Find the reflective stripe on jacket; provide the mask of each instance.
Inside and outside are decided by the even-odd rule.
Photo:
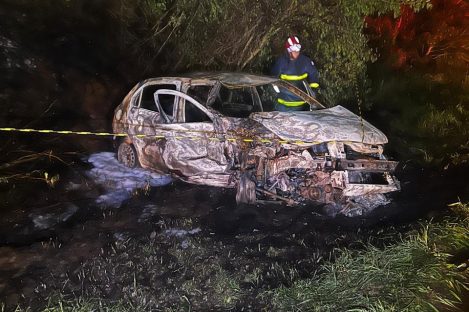
[[[296,60],[290,60],[288,53],[278,58],[271,72],[272,76],[278,77],[284,80],[292,81],[307,80],[309,84],[318,84],[319,80],[319,75],[313,61],[308,57],[302,54],[300,54]]]
[[[318,72],[310,58],[302,54],[300,54],[296,60],[291,60],[288,54],[286,54],[278,58],[272,70],[271,74],[276,77],[288,81],[300,89],[304,91],[303,81],[307,81],[311,88],[319,88],[318,79]],[[297,96],[289,92],[284,92],[279,96],[278,102],[283,105],[291,107],[303,105],[305,102],[300,100]]]

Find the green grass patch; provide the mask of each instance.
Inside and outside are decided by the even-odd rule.
[[[410,233],[398,243],[380,249],[369,244],[364,251],[342,250],[339,257],[333,262],[325,263],[317,276],[297,281],[290,288],[282,287],[273,291],[274,304],[279,310],[300,311],[422,311],[457,310],[462,300],[462,294],[469,291],[468,285],[467,258],[460,263],[450,263],[451,256],[469,247],[469,212],[468,205],[457,203],[452,207],[459,211],[458,222],[448,221],[436,224],[430,223],[423,224],[421,230]]]

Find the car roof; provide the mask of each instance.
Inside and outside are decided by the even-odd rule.
[[[266,76],[245,73],[235,72],[197,72],[174,77],[161,77],[147,79],[139,84],[144,84],[148,82],[155,81],[163,79],[168,80],[172,79],[182,81],[189,81],[193,79],[204,80],[217,81],[229,87],[240,87],[247,86],[245,87],[261,85],[277,82],[278,78]]]
[[[193,73],[189,75],[192,78],[202,79],[215,80],[219,81],[223,84],[235,86],[253,86],[266,84],[271,83],[278,81],[278,78],[271,77],[267,76],[259,75],[237,72],[224,72],[218,73],[202,72],[197,73]]]

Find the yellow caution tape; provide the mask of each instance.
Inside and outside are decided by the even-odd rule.
[[[131,135],[124,133],[95,132],[85,131],[56,130],[44,129],[33,129],[27,128],[23,129],[19,128],[3,127],[5,128],[0,128],[0,132],[16,132],[39,133],[55,134],[76,135],[104,136],[119,137],[126,137],[131,136],[139,138],[151,138],[159,140],[162,139],[173,139],[180,140],[182,139],[199,140],[206,138],[201,136],[173,136],[157,135],[139,134]],[[324,143],[320,141],[302,141],[296,140],[292,141],[275,139],[253,138],[241,138],[243,137],[236,138],[232,137],[228,138],[224,136],[222,137],[207,137],[208,140],[213,141],[220,142],[225,140],[229,142],[237,142],[237,141],[249,143],[258,142],[266,144],[271,144],[275,143],[282,144],[309,145]],[[205,134],[221,135],[215,132],[204,131]],[[195,131],[189,130],[187,131],[177,130],[177,132],[184,132],[188,133]],[[347,144],[352,142],[343,142]]]

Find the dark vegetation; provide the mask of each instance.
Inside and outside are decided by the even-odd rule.
[[[468,78],[469,46],[468,19],[464,18],[469,10],[469,4],[465,1],[450,1],[433,1],[433,8],[416,13],[408,7],[403,6],[401,16],[395,19],[388,16],[368,17],[366,23],[371,45],[376,47],[382,61],[371,66],[369,72],[373,82],[369,98],[375,105],[373,110],[380,113],[383,119],[387,120],[386,124],[391,141],[402,154],[401,159],[419,159],[432,166],[467,165],[469,148],[469,82]]]
[[[219,236],[216,224],[234,226],[218,208],[209,217],[161,215],[138,225],[127,226],[126,216],[140,212],[139,201],[117,213],[105,209],[83,214],[86,221],[70,221],[63,228],[21,241],[14,226],[31,210],[64,201],[63,181],[82,179],[74,166],[81,163],[80,156],[112,147],[111,139],[30,134],[0,133],[0,213],[2,224],[0,261],[5,277],[9,267],[14,266],[12,283],[0,282],[0,301],[8,311],[20,303],[19,310],[71,311],[188,310],[253,310],[344,311],[405,311],[454,310],[467,308],[467,267],[468,263],[467,182],[461,179],[469,166],[468,2],[459,0],[324,1],[172,0],[64,0],[20,1],[4,0],[0,3],[0,108],[0,127],[40,128],[64,130],[109,131],[113,108],[136,82],[149,77],[202,70],[228,70],[267,73],[274,58],[282,52],[284,38],[291,33],[300,35],[305,53],[313,58],[321,74],[321,101],[328,105],[342,104],[369,119],[389,136],[388,153],[401,161],[401,178],[429,206],[415,210],[411,204],[396,211],[412,210],[412,216],[394,227],[378,221],[369,228],[355,224],[349,228],[297,213],[273,214],[261,227],[251,217],[242,217],[243,230],[230,228],[227,234]],[[434,203],[419,189],[426,188],[433,194],[444,193],[445,187],[460,196],[460,202],[452,207],[459,212],[417,225],[406,225],[429,209],[446,211],[444,203],[458,202],[457,196]],[[168,236],[164,230],[176,227],[187,230],[201,226],[202,234],[178,238]],[[117,224],[125,236],[112,232]]]
[[[325,1],[194,1],[190,0],[170,1],[145,0],[139,1],[110,0],[102,1],[5,1],[0,7],[0,35],[2,50],[3,89],[0,99],[3,109],[0,115],[1,124],[6,126],[90,130],[108,130],[113,108],[136,82],[148,77],[174,74],[198,70],[229,70],[267,73],[275,57],[283,52],[283,40],[290,33],[300,34],[304,47],[304,51],[314,59],[321,74],[321,100],[327,105],[343,104],[359,112],[359,105],[366,116],[380,111],[379,125],[387,130],[390,136],[409,139],[395,148],[415,158],[467,164],[468,113],[467,48],[467,2],[463,1],[343,1],[336,3]],[[75,147],[96,148],[96,142],[79,139]],[[19,148],[6,145],[1,150],[8,151]],[[371,113],[365,111],[375,104]]]

